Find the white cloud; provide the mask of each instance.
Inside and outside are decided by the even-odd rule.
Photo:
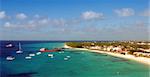
[[[3,25],[6,27],[10,27],[10,24],[11,23],[7,22]]]
[[[0,11],[0,19],[2,19],[6,17],[5,11]]]
[[[81,16],[82,18],[86,20],[97,19],[103,18],[103,13],[99,13],[92,11],[85,11],[87,12],[83,12]]]
[[[119,16],[123,17],[130,16],[134,15],[134,10],[131,8],[124,8],[120,9],[117,9],[113,11]]]
[[[6,22],[4,25],[4,27],[11,28],[9,27],[13,27],[12,26],[10,22]]]
[[[32,15],[33,18],[29,19],[30,18],[26,19],[28,17],[23,13],[18,13],[16,16],[16,18],[21,20],[23,21],[15,21],[9,20],[5,22],[3,26],[6,28],[21,29],[32,30],[30,29],[40,30],[38,29],[52,28],[57,29],[58,27],[58,29],[62,28],[71,27],[69,28],[75,27],[73,26],[79,24],[85,21],[100,19],[101,19],[103,18],[103,14],[102,13],[98,13],[91,11],[87,11],[83,13],[82,14],[82,18],[77,17],[79,18],[68,19],[68,20],[62,18],[56,19],[51,19],[48,17],[44,17],[37,14],[36,13],[33,17]],[[12,22],[12,23],[9,22],[13,21]],[[27,20],[22,20],[25,19]],[[71,24],[72,26],[70,26]]]
[[[24,14],[24,13],[20,13],[16,15],[17,20],[18,19],[22,19],[20,20],[25,19],[28,17]]]
[[[145,16],[150,16],[150,8],[149,10],[146,10],[140,15]]]
[[[39,20],[39,24],[48,24],[49,20],[50,19],[45,19],[47,18]]]
[[[22,28],[30,30],[36,29],[34,30],[38,29],[39,30],[47,28],[52,28],[50,27],[56,28],[60,28],[61,26],[61,28],[66,24],[65,20],[61,19],[54,19],[45,18],[41,19],[37,19],[39,20],[35,19],[24,21],[20,21],[20,23],[14,23],[13,25],[9,23],[6,24],[6,22],[4,26],[6,28],[14,28],[15,29]]]
[[[58,25],[62,26],[68,23],[63,19],[54,19],[54,21],[53,19],[51,23],[53,23],[53,25]]]

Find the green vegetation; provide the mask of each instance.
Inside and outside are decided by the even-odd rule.
[[[81,42],[67,42],[66,45],[76,48],[83,48]]]
[[[137,50],[139,48],[147,49],[150,48],[150,46],[148,45],[139,45],[135,43],[134,44],[127,42],[66,42],[67,45],[75,48],[81,48],[85,47],[89,46],[87,47],[92,46],[101,46],[102,47],[107,46],[111,46],[115,47],[118,46],[122,46],[127,49],[130,50]]]
[[[146,44],[140,44],[136,42],[66,42],[66,46],[67,45],[71,47],[78,48],[86,48],[90,49],[90,47],[95,46],[99,46],[98,50],[102,50],[106,51],[106,50],[103,50],[110,46],[112,47],[110,48],[115,47],[120,47],[121,48],[122,51],[121,51],[111,50],[113,49],[107,50],[107,51],[117,52],[122,54],[126,54],[126,53],[122,52],[123,51],[127,51],[127,55],[128,54],[129,54],[137,56],[146,57],[150,57],[149,55],[146,55],[150,53],[150,52],[144,51],[142,50],[145,49],[149,49],[150,47],[150,45]]]

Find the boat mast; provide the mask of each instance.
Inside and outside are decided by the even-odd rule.
[[[19,41],[19,50],[21,50],[21,45]]]

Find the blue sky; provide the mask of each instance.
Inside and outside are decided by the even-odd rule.
[[[149,25],[148,18],[150,15],[150,10],[148,6],[149,0],[1,0],[0,17],[1,22],[0,23],[1,38],[0,39],[5,40],[10,40],[8,39],[17,40],[150,40],[148,39],[149,33]]]

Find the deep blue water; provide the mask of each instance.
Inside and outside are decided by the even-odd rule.
[[[149,77],[149,66],[133,61],[119,58],[111,56],[104,54],[95,53],[87,51],[76,50],[68,49],[64,50],[64,53],[55,52],[51,52],[43,53],[40,55],[33,56],[31,60],[26,60],[25,57],[30,53],[34,53],[38,52],[40,48],[44,47],[50,49],[63,47],[64,43],[64,42],[57,41],[1,41],[0,58],[1,70],[0,68],[1,76],[2,77]],[[22,49],[25,52],[22,54],[16,54],[15,51],[18,50],[18,44],[19,42],[21,43]],[[16,57],[17,58],[13,61],[8,61],[5,59],[8,55],[12,55]],[[11,43],[15,46],[12,48],[6,48],[5,45],[9,43]],[[54,58],[51,58],[47,56],[49,53],[54,55]],[[70,57],[67,61],[63,59],[67,57],[65,56],[70,56]]]

